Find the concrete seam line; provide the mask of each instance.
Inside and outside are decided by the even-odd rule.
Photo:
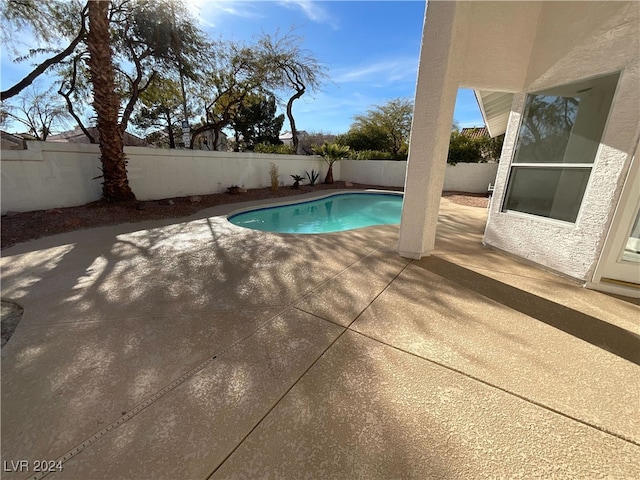
[[[343,326],[340,326],[343,330],[320,354],[311,364],[272,405],[267,411],[255,424],[240,440],[231,450],[205,478],[210,479],[219,469],[235,452],[269,415],[299,382],[317,363],[326,353],[344,334],[348,329]]]
[[[211,472],[206,478],[210,479],[219,469],[235,452],[258,427],[270,414],[277,406],[301,380],[318,362],[326,353],[347,331],[352,331],[347,327],[336,324],[344,329],[323,351],[312,363],[274,403],[249,431],[225,457]],[[397,278],[407,267],[412,261],[408,261],[404,267],[394,277],[387,285],[368,305],[363,311],[367,309]],[[304,312],[319,319],[334,323],[317,315],[311,314]],[[362,312],[348,325],[352,325],[362,313]],[[297,310],[302,311],[294,306],[293,308]]]
[[[432,359],[427,358],[388,343],[379,339],[370,336],[364,333],[349,328],[348,330],[354,333],[391,348],[402,353],[407,354],[466,377],[472,380],[480,383],[490,388],[495,389],[524,401],[535,406],[551,412],[601,432],[619,439],[636,446],[640,446],[640,442],[637,441],[603,427],[598,426],[558,410],[554,408],[511,391],[470,374]]]
[[[133,316],[121,317],[107,317],[97,320],[63,321],[59,322],[41,323],[29,323],[26,327],[43,327],[63,325],[84,325],[94,323],[102,323],[106,321],[114,322],[121,321],[132,321],[150,319],[173,319],[177,317],[193,317],[193,314],[185,312],[186,313],[168,314],[157,314]],[[275,304],[264,307],[254,307],[223,309],[213,309],[200,311],[199,314],[206,314],[227,313],[247,311],[262,311],[274,309],[286,309],[291,305]]]
[[[290,303],[288,306],[293,306],[298,303],[302,300],[311,295],[319,289],[338,277],[350,269],[357,264],[379,251],[383,246],[382,244],[377,247],[372,249],[367,253],[361,257],[351,263],[334,275],[327,279],[312,287],[312,288]]]
[[[352,320],[346,328],[350,331],[350,328],[357,319],[361,317],[364,312],[389,288],[405,270],[414,260],[408,260],[401,270],[396,274],[378,294],[368,303],[366,307],[362,309],[358,315]]]
[[[63,464],[81,452],[101,437],[123,424],[167,394],[194,376],[201,371],[216,359],[228,351],[267,327],[277,317],[291,307],[288,306],[274,314],[261,326],[252,331],[248,334],[232,343],[215,355],[209,357],[204,361],[144,400],[136,405],[118,418],[109,425],[83,441],[55,460]],[[39,480],[53,472],[41,472],[28,478],[31,480]]]
[[[103,429],[99,431],[73,447],[55,460],[56,464],[59,462],[63,465],[67,461],[74,457],[92,444],[104,435],[117,428],[154,403],[168,393],[173,390],[198,373],[206,367],[216,359],[218,355],[214,355],[187,372],[135,406]],[[39,480],[54,472],[43,471],[33,476],[29,477],[32,480]]]

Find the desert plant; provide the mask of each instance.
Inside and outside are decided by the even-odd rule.
[[[305,178],[299,175],[291,175],[291,176],[294,180],[293,188],[295,189],[299,189],[300,181],[301,181]]]
[[[278,168],[276,164],[272,162],[270,164],[269,174],[270,172],[271,188],[273,192],[277,191],[279,186],[279,177]]]
[[[256,144],[253,151],[256,153],[262,153],[285,154],[295,154],[295,150],[292,146],[283,144],[277,145],[268,144],[264,143]]]
[[[314,172],[316,171],[312,169],[311,173],[310,174],[307,170],[305,173],[309,181],[309,185],[311,186],[315,186],[315,184],[319,176],[319,172]]]
[[[341,145],[334,143],[328,143],[326,142],[322,145],[313,149],[315,154],[322,156],[329,166],[324,183],[328,184],[332,184],[334,183],[332,170],[333,164],[348,155],[350,148],[349,146]]]

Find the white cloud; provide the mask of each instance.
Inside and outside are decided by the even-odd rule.
[[[263,16],[258,13],[255,2],[231,0],[187,0],[187,6],[192,15],[205,27],[214,27],[219,25],[223,16],[234,16],[244,18],[260,18]]]
[[[343,68],[335,69],[332,73],[332,80],[337,83],[364,82],[368,82],[374,86],[384,86],[396,82],[408,81],[415,82],[417,74],[418,58],[400,58],[398,59],[390,59],[348,68]]]
[[[307,17],[310,20],[317,23],[325,23],[331,25],[333,29],[337,29],[337,26],[329,13],[316,2],[309,0],[280,0],[277,4],[289,8],[300,9]]]

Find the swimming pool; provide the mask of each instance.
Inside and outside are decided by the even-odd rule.
[[[290,204],[260,208],[231,214],[227,219],[235,225],[257,230],[284,233],[310,234],[325,233],[349,230],[375,225],[400,223],[403,195],[396,193],[339,193],[313,200]]]

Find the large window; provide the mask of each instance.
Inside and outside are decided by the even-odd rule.
[[[516,211],[574,223],[578,214],[605,126],[618,80],[619,73],[562,86],[531,94],[527,98],[502,211]]]

